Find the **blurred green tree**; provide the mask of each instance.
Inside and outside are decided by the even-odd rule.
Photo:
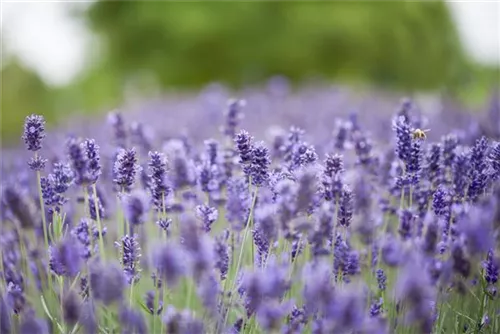
[[[20,140],[19,136],[22,132],[22,126],[26,115],[33,113],[43,113],[46,118],[53,118],[55,111],[55,101],[50,89],[36,73],[29,69],[23,66],[19,60],[15,58],[10,58],[5,61],[4,65],[0,70],[0,77],[2,78],[1,93],[1,113],[0,118],[1,142],[8,141]]]
[[[406,89],[434,89],[455,83],[465,61],[458,37],[446,5],[442,2],[320,2],[314,1],[292,2],[283,1],[261,2],[183,2],[97,1],[85,12],[90,28],[100,36],[109,71],[123,78],[132,78],[145,72],[154,74],[156,81],[163,87],[196,87],[215,80],[235,86],[258,82],[275,74],[282,74],[296,81],[316,76],[332,79],[366,82]]]

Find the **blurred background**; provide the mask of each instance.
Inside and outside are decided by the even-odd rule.
[[[440,96],[446,95],[468,106],[480,107],[498,86],[500,59],[500,4],[496,2],[296,2],[279,1],[267,2],[208,2],[91,1],[83,3],[39,2],[16,2],[2,3],[2,54],[1,139],[4,146],[19,143],[19,134],[26,114],[42,113],[52,127],[72,115],[92,115],[122,106],[132,97],[147,99],[164,95],[198,91],[209,83],[217,82],[235,90],[245,87],[263,85],[274,75],[281,75],[289,79],[293,89],[313,80],[343,85],[359,91],[375,89],[402,95],[422,93]]]

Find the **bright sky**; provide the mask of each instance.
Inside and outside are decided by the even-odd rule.
[[[71,6],[80,5],[84,6],[91,2],[77,4],[73,3],[38,1],[2,1],[2,38],[4,42],[4,47],[18,55],[27,65],[38,71],[47,82],[56,85],[63,85],[70,81],[84,66],[88,53],[88,43],[91,37],[82,23],[72,18],[69,10]],[[469,1],[455,2],[447,1],[450,6],[460,34],[467,50],[477,61],[493,64],[500,64],[500,1]]]

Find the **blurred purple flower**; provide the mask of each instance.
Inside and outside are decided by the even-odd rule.
[[[180,277],[184,275],[186,272],[187,267],[186,266],[185,256],[182,250],[178,245],[171,243],[160,247],[155,248],[153,251],[153,262],[154,266],[158,271],[158,273],[162,279],[165,279],[168,285],[174,287],[178,281]]]
[[[81,250],[78,243],[76,243],[73,237],[66,237],[55,245],[50,246],[49,251],[49,266],[51,271],[55,274],[59,276],[63,276],[74,277],[80,270],[82,262],[81,259]]]
[[[119,302],[123,296],[123,292],[125,288],[126,280],[120,268],[117,264],[108,262],[105,264],[101,262],[94,262],[89,266],[90,274],[90,290],[94,299],[101,301],[107,306],[115,302]]]
[[[125,218],[130,225],[131,223],[131,227],[136,226],[143,224],[146,220],[150,205],[150,200],[148,196],[143,190],[137,190],[131,193],[123,195],[122,199],[123,207]]]

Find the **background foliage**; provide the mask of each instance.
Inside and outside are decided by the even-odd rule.
[[[5,84],[2,89],[2,140],[14,139],[26,113],[40,112],[46,115],[50,124],[69,112],[96,112],[119,106],[131,89],[145,96],[157,91],[195,89],[216,80],[235,88],[250,84],[258,84],[275,74],[285,75],[297,84],[312,78],[326,79],[358,86],[373,86],[411,93],[415,91],[445,92],[460,97],[473,97],[490,89],[492,80],[498,80],[498,71],[487,68],[481,68],[470,61],[465,56],[447,7],[443,2],[267,2],[180,2],[98,1],[76,15],[83,17],[97,37],[97,42],[89,52],[93,56],[86,70],[67,87],[58,88],[48,87],[36,76],[16,61],[9,62],[1,69]]]

